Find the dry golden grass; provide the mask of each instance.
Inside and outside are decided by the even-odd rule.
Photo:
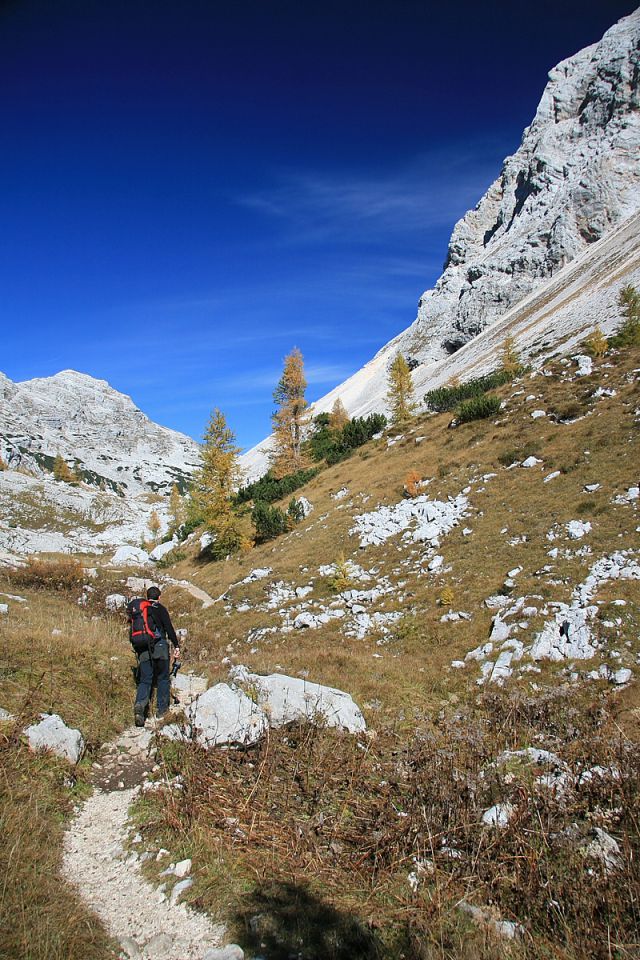
[[[246,948],[270,947],[265,956],[280,958],[277,948],[297,944],[297,956],[311,960],[322,943],[322,957],[423,960],[439,957],[561,957],[565,960],[608,959],[612,941],[620,958],[635,957],[640,881],[637,864],[640,770],[637,751],[621,734],[604,698],[562,690],[529,698],[516,692],[484,695],[477,704],[422,721],[410,737],[389,727],[371,742],[303,725],[272,733],[269,740],[248,751],[231,752],[169,747],[166,760],[173,772],[181,771],[186,788],[145,798],[140,820],[147,845],[165,845],[198,863],[194,901],[232,922],[235,938]],[[594,764],[614,764],[618,773],[561,796],[535,782],[541,770],[518,761],[495,764],[502,750],[552,739],[573,777]],[[494,905],[495,916],[526,921],[527,937],[513,949],[489,941],[462,919],[455,906],[460,899]],[[589,881],[576,890],[576,877],[587,869],[581,848],[589,842],[593,825],[614,831],[621,839],[621,869],[608,876],[594,866]],[[506,830],[490,832],[479,821],[484,808],[507,799],[517,812]],[[416,861],[424,865],[417,891],[412,889],[407,874],[417,869]],[[329,949],[322,928],[328,923],[333,933]]]
[[[0,620],[0,704],[17,717],[15,723],[3,723],[0,732],[0,861],[4,865],[0,888],[0,956],[9,960],[109,960],[118,954],[96,917],[83,907],[75,891],[59,875],[64,825],[73,805],[88,790],[91,761],[98,747],[130,721],[133,692],[129,665],[133,662],[121,622],[77,605],[79,590],[73,577],[64,581],[67,588],[59,591],[60,577],[51,578],[52,565],[41,565],[44,580],[34,581],[32,564],[29,587],[19,589],[27,604],[8,599],[9,614]],[[86,757],[75,769],[53,756],[32,754],[21,741],[19,732],[42,712],[57,712],[69,726],[81,729],[87,746]],[[16,581],[0,577],[0,590],[17,595]]]

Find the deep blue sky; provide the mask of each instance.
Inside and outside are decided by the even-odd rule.
[[[472,3],[335,0],[0,0],[0,369],[16,381],[72,368],[106,379],[157,421],[200,438],[212,407],[219,405],[245,448],[269,433],[272,396],[286,354],[297,345],[306,357],[310,400],[323,394],[367,361],[379,347],[414,320],[418,296],[439,277],[453,223],[482,195],[532,118],[551,66],[599,37],[615,21],[635,5],[615,0]]]

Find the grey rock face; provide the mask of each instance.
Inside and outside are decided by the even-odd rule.
[[[366,365],[313,404],[314,412],[328,411],[339,397],[353,417],[386,410],[387,369],[397,351],[418,361],[414,376],[416,394],[447,382],[453,376],[474,377],[496,365],[497,343],[478,369],[467,351],[457,367],[441,363],[544,286],[550,284],[599,239],[605,242],[628,222],[629,238],[617,238],[623,245],[637,246],[637,215],[640,208],[640,123],[638,76],[640,69],[640,13],[639,9],[609,29],[601,41],[564,60],[552,70],[533,122],[525,129],[519,150],[505,160],[500,175],[477,204],[454,227],[443,272],[435,287],[421,296],[415,322],[385,345]],[[252,478],[265,470],[267,440],[242,456],[243,470]],[[567,333],[584,322],[584,309],[575,317],[569,308],[562,319]],[[600,307],[594,307],[592,295],[587,300],[593,326],[600,322],[607,295],[603,293]],[[533,316],[539,329],[547,329],[541,307]],[[597,251],[588,271],[596,270]],[[555,320],[550,339],[559,333]]]
[[[402,350],[431,362],[455,351],[551,275],[640,206],[640,132],[638,74],[640,67],[640,10],[616,23],[598,43],[586,48],[552,68],[534,120],[524,132],[519,150],[505,161],[500,175],[477,205],[454,227],[443,274],[434,289],[422,295],[415,324],[407,332]]]
[[[53,714],[44,716],[40,723],[27,727],[24,732],[28,739],[30,747],[35,750],[45,749],[49,750],[55,754],[68,760],[73,764],[77,763],[81,756],[84,748],[84,740],[79,730],[68,728],[60,716]]]

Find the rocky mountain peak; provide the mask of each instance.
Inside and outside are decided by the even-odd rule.
[[[454,226],[442,274],[435,286],[421,296],[415,322],[383,347],[362,369],[314,403],[314,412],[328,411],[339,397],[353,417],[386,410],[387,367],[398,351],[415,360],[414,383],[417,397],[453,376],[465,379],[487,371],[487,355],[495,357],[500,343],[494,323],[516,336],[524,357],[535,347],[539,354],[561,339],[576,342],[586,327],[601,323],[608,332],[616,324],[618,287],[624,283],[636,283],[640,220],[640,9],[612,26],[599,41],[557,64],[550,72],[538,109],[516,152],[505,159],[499,176],[476,205]],[[247,476],[256,476],[266,468],[267,439],[242,457]],[[516,330],[512,321],[515,311],[522,313]],[[569,286],[573,293],[565,308],[565,290]],[[552,300],[557,311],[551,320],[548,304]],[[474,353],[475,338],[486,330]]]
[[[128,495],[157,491],[168,493],[174,483],[183,484],[199,462],[198,445],[189,437],[154,423],[136,406],[131,398],[117,391],[106,382],[72,370],[64,370],[53,376],[15,383],[0,373],[0,454],[10,467],[25,467],[37,475],[47,475],[56,456],[60,455],[78,470],[84,481]]]
[[[405,350],[431,363],[456,351],[539,284],[562,268],[587,246],[605,235],[614,225],[640,209],[640,114],[640,10],[611,27],[600,41],[558,64],[551,72],[533,122],[525,129],[519,151],[505,159],[500,175],[476,206],[456,224],[450,241],[444,272],[436,286],[421,296],[416,322],[403,336]]]

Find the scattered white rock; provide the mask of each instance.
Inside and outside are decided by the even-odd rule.
[[[310,501],[304,496],[300,496],[297,500],[298,504],[301,506],[304,518],[308,517],[314,508]]]
[[[193,883],[193,878],[186,878],[188,879],[181,880],[174,886],[171,893],[170,902],[172,906],[176,905],[182,894],[192,887]]]
[[[264,568],[255,568],[240,582],[244,584],[249,583],[266,578],[273,572],[271,568],[268,567]]]
[[[9,609],[8,604],[4,603],[0,603],[0,615],[7,615],[9,611]]]
[[[534,456],[529,456],[521,463],[521,467],[526,468],[532,468],[539,464],[543,462],[542,460],[537,458]]]
[[[461,494],[446,501],[431,500],[425,495],[403,500],[392,506],[383,506],[374,511],[354,517],[355,525],[349,533],[359,535],[361,548],[384,543],[390,538],[406,531],[409,538],[414,542],[428,541],[432,543],[455,527],[468,509],[468,499]],[[410,527],[414,528],[409,532]]]
[[[592,527],[591,523],[588,521],[584,522],[579,520],[571,520],[566,526],[569,538],[575,540],[581,539],[591,531]]]
[[[256,742],[266,731],[268,724],[263,710],[252,701],[242,690],[220,683],[212,687],[196,699],[188,709],[187,716],[194,729],[198,742],[207,747],[223,744],[237,744],[246,745]]]
[[[546,623],[541,632],[537,634],[529,651],[532,660],[548,659],[552,661],[559,661],[565,659],[590,659],[595,655],[597,646],[591,632],[590,623],[599,609],[594,606],[582,607],[575,605],[558,604],[559,609],[552,620]]]
[[[181,704],[187,703],[203,693],[207,690],[208,684],[207,678],[189,673],[179,672],[171,681],[171,688],[173,693],[177,695]]]
[[[55,714],[47,715],[41,713],[42,721],[27,727],[24,732],[28,739],[30,747],[35,750],[48,750],[74,764],[78,762],[84,749],[84,741],[82,735],[78,729],[67,727],[59,715]]]
[[[514,808],[512,804],[508,802],[495,804],[483,813],[481,820],[484,825],[499,828],[503,828],[507,826],[514,813]]]
[[[575,375],[579,377],[591,375],[593,371],[593,362],[591,357],[587,355],[577,355],[572,358],[577,364],[578,369]]]
[[[604,869],[605,873],[610,873],[620,868],[622,864],[621,852],[617,841],[609,834],[601,828],[594,828],[595,837],[584,851],[586,856],[600,861]]]
[[[557,470],[549,474],[545,477],[543,482],[546,483],[560,476],[560,472],[561,471]]]
[[[173,539],[159,544],[150,552],[149,556],[152,561],[157,562],[167,556],[175,547],[178,541]]]
[[[534,410],[531,414],[531,418],[533,419],[537,419],[546,417],[546,412],[543,410]]]
[[[205,551],[215,542],[215,538],[213,534],[209,531],[205,531],[199,538],[199,549],[201,553]]]
[[[632,676],[632,671],[628,668],[621,668],[614,672],[611,677],[611,681],[616,685],[623,685],[627,683],[631,680]]]
[[[224,947],[218,948],[213,948],[206,951],[202,960],[244,960],[245,954],[241,947],[236,944],[231,944]]]
[[[457,905],[458,909],[470,916],[477,924],[484,926],[490,929],[493,934],[501,939],[508,940],[513,940],[521,938],[524,934],[524,927],[520,924],[515,922],[498,919],[494,916],[489,908],[477,906],[470,904],[466,900],[461,900]]]
[[[105,597],[105,605],[106,609],[112,612],[116,612],[123,609],[127,606],[127,597],[122,594],[116,593],[115,594],[111,594]]]

